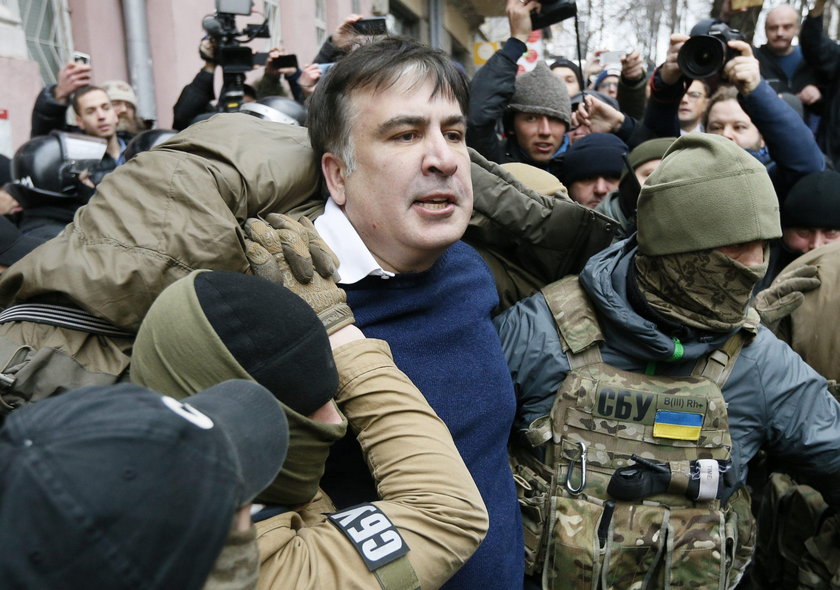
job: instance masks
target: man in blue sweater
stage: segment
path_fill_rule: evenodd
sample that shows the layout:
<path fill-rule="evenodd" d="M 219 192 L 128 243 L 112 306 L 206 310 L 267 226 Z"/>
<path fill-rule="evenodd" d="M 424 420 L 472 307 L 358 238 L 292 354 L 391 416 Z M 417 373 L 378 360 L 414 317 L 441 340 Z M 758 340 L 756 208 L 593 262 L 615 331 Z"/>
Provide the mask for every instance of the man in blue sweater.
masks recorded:
<path fill-rule="evenodd" d="M 515 411 L 514 389 L 490 313 L 499 301 L 492 275 L 478 253 L 460 240 L 470 219 L 473 201 L 469 156 L 465 141 L 469 82 L 444 54 L 410 41 L 389 39 L 356 50 L 337 63 L 321 82 L 311 100 L 307 125 L 329 195 L 324 214 L 315 221 L 315 228 L 340 259 L 339 273 L 357 324 L 368 336 L 389 341 L 397 365 L 411 378 L 446 425 L 486 504 L 490 521 L 488 535 L 475 554 L 444 588 L 509 590 L 522 587 L 524 555 L 521 523 L 507 453 L 507 442 Z M 339 508 L 376 499 L 377 495 L 355 439 L 333 448 L 322 486 Z"/>

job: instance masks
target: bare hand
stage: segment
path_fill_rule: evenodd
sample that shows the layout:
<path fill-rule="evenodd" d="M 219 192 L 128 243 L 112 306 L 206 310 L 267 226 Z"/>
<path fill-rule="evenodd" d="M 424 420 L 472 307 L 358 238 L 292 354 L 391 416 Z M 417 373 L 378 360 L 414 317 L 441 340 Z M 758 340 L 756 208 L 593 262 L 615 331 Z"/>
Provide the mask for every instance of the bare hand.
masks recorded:
<path fill-rule="evenodd" d="M 202 39 L 199 46 L 199 55 L 205 63 L 203 70 L 213 73 L 216 67 L 215 56 L 215 43 L 211 38 L 207 37 Z"/>
<path fill-rule="evenodd" d="M 362 19 L 362 16 L 355 14 L 350 14 L 337 28 L 331 38 L 332 43 L 341 50 L 347 50 L 356 38 L 360 36 L 359 34 L 353 26 L 354 23 Z"/>
<path fill-rule="evenodd" d="M 59 72 L 57 82 L 53 92 L 56 101 L 63 104 L 67 104 L 68 98 L 74 91 L 83 86 L 91 84 L 91 66 L 86 64 L 79 64 L 72 62 L 64 66 Z"/>
<path fill-rule="evenodd" d="M 625 115 L 604 102 L 589 94 L 586 94 L 583 101 L 572 116 L 572 125 L 579 128 L 584 127 L 591 133 L 609 133 L 617 131 L 625 119 Z"/>
<path fill-rule="evenodd" d="M 802 88 L 802 90 L 796 95 L 804 105 L 811 105 L 821 100 L 822 96 L 821 92 L 815 85 L 809 84 Z"/>
<path fill-rule="evenodd" d="M 269 78 L 277 79 L 282 75 L 293 75 L 297 69 L 293 67 L 278 68 L 271 65 L 273 60 L 284 55 L 289 55 L 285 48 L 280 48 L 274 48 L 269 51 L 264 71 L 264 75 L 271 77 Z"/>
<path fill-rule="evenodd" d="M 530 13 L 538 7 L 539 3 L 535 0 L 507 0 L 506 13 L 510 28 L 510 36 L 518 39 L 526 43 L 532 32 Z"/>
<path fill-rule="evenodd" d="M 753 55 L 751 46 L 744 41 L 738 40 L 733 40 L 728 42 L 728 46 L 734 50 L 740 52 L 739 56 L 733 58 L 726 63 L 724 67 L 723 73 L 726 78 L 736 86 L 740 95 L 745 97 L 752 93 L 757 87 L 761 81 L 759 62 Z"/>
<path fill-rule="evenodd" d="M 677 58 L 680 50 L 684 44 L 690 37 L 683 34 L 671 34 L 669 42 L 669 46 L 665 61 L 660 68 L 660 75 L 664 83 L 670 86 L 675 84 L 681 79 L 682 75 L 677 62 Z"/>
<path fill-rule="evenodd" d="M 625 80 L 632 81 L 638 81 L 645 75 L 644 63 L 639 51 L 637 50 L 621 57 L 622 72 L 622 76 Z"/>
<path fill-rule="evenodd" d="M 85 169 L 79 174 L 78 179 L 82 184 L 91 188 L 95 188 L 95 184 L 93 182 L 90 177 L 90 173 L 88 169 Z"/>
<path fill-rule="evenodd" d="M 591 79 L 592 79 L 603 70 L 603 66 L 600 62 L 600 55 L 608 51 L 607 49 L 597 49 L 587 60 L 584 66 L 584 82 L 586 87 L 588 87 Z"/>
<path fill-rule="evenodd" d="M 309 96 L 314 93 L 314 89 L 322 74 L 317 64 L 308 64 L 301 70 L 301 74 L 298 80 L 298 84 L 306 96 Z"/>
<path fill-rule="evenodd" d="M 12 195 L 2 188 L 0 188 L 0 215 L 8 215 L 17 213 L 23 210 L 22 208 Z"/>

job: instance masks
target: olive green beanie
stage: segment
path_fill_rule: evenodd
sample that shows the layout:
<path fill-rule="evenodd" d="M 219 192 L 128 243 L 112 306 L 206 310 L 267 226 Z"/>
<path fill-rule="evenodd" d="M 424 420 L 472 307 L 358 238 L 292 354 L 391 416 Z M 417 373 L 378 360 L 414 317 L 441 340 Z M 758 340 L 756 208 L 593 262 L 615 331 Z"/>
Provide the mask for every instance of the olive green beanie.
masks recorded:
<path fill-rule="evenodd" d="M 571 116 L 571 106 L 566 84 L 553 74 L 545 62 L 539 61 L 533 70 L 517 76 L 515 84 L 515 91 L 507 107 L 511 111 L 545 115 L 556 118 L 570 126 Z"/>
<path fill-rule="evenodd" d="M 724 137 L 705 133 L 691 133 L 678 138 L 666 152 L 663 160 L 647 180 L 639 195 L 637 215 L 639 252 L 646 255 L 654 256 L 703 250 L 752 241 L 777 238 L 782 235 L 779 217 L 779 204 L 771 181 L 763 165 L 745 150 Z"/>
<path fill-rule="evenodd" d="M 634 170 L 640 166 L 652 160 L 661 160 L 668 149 L 676 139 L 676 137 L 661 137 L 648 140 L 641 143 L 630 151 L 628 158 L 629 164 Z M 627 170 L 626 165 L 622 172 L 622 178 L 626 175 Z"/>

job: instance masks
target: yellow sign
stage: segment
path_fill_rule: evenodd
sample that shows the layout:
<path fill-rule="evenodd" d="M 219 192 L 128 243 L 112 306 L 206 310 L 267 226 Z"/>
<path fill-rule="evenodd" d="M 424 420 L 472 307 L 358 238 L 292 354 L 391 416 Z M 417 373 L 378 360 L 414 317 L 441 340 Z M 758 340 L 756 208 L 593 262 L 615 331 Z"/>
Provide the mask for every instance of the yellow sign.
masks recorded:
<path fill-rule="evenodd" d="M 501 48 L 501 42 L 475 42 L 473 48 L 474 65 L 479 66 L 484 65 L 495 52 Z"/>

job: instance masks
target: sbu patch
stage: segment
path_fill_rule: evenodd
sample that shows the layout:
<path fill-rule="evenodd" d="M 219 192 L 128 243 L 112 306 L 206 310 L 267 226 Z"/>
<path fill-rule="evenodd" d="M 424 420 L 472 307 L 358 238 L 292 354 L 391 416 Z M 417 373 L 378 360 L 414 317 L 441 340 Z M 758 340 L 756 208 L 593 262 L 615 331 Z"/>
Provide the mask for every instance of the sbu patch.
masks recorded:
<path fill-rule="evenodd" d="M 344 533 L 361 556 L 370 572 L 372 572 L 385 565 L 408 553 L 409 548 L 395 527 L 381 510 L 376 506 L 370 503 L 364 503 L 326 516 L 328 520 Z"/>

